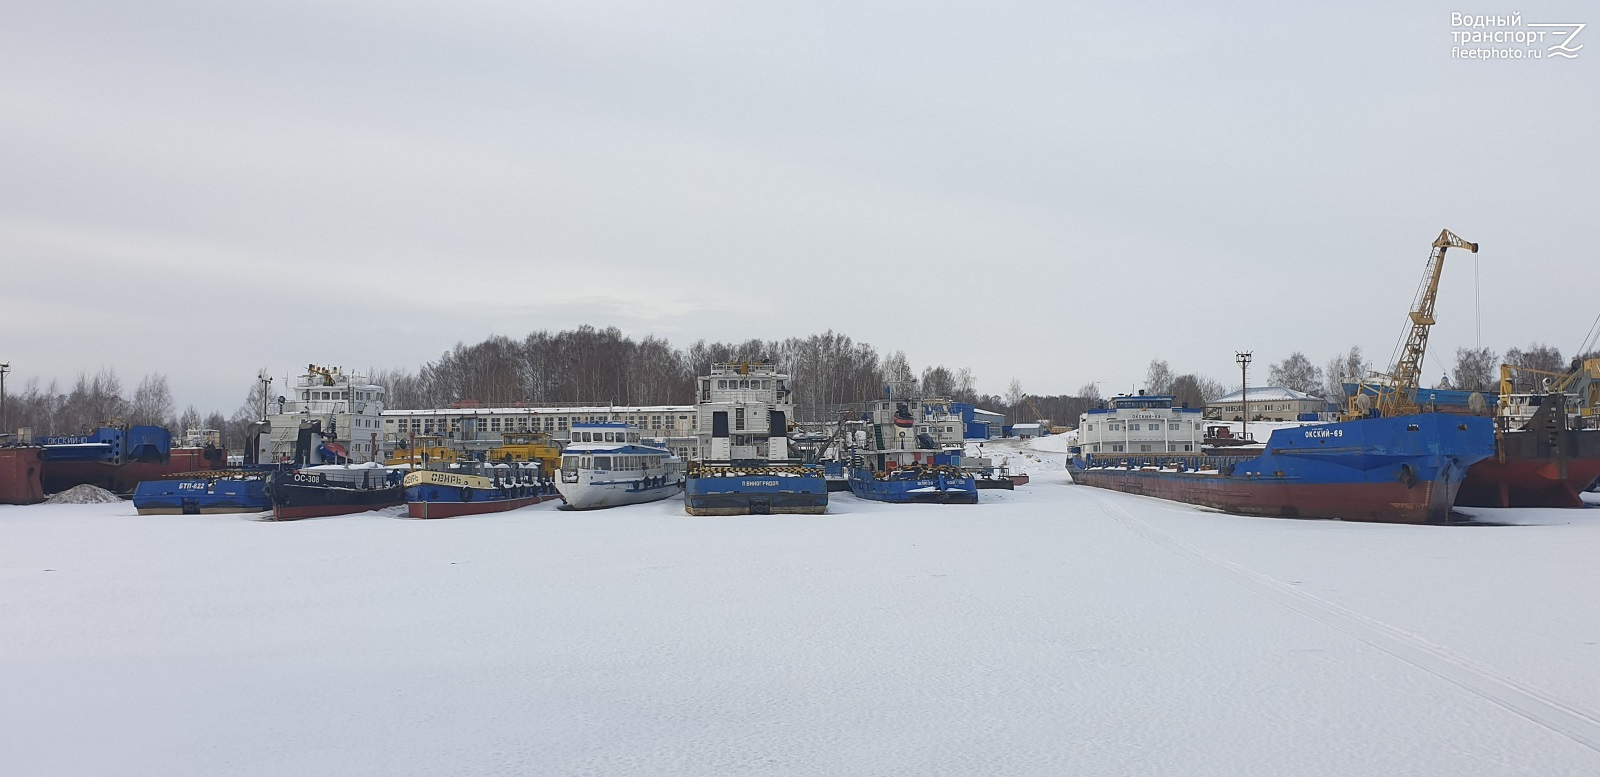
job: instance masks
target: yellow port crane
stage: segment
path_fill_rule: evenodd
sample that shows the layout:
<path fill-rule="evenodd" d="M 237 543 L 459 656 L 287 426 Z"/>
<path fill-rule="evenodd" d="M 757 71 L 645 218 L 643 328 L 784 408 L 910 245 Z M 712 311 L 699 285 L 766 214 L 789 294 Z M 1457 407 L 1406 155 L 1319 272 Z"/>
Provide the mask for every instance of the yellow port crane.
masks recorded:
<path fill-rule="evenodd" d="M 1378 381 L 1376 407 L 1380 416 L 1388 417 L 1418 412 L 1420 408 L 1416 399 L 1428 338 L 1433 324 L 1436 298 L 1446 251 L 1450 248 L 1463 248 L 1475 254 L 1478 250 L 1478 244 L 1465 241 L 1445 228 L 1433 242 L 1423 282 L 1409 314 L 1410 325 L 1406 341 L 1386 380 Z M 1366 415 L 1364 405 L 1368 401 L 1360 387 L 1351 401 L 1350 416 Z"/>
<path fill-rule="evenodd" d="M 1557 372 L 1502 363 L 1500 370 L 1500 400 L 1503 408 L 1516 389 L 1512 375 L 1516 372 L 1545 376 L 1544 385 L 1535 387 L 1532 393 L 1558 393 L 1566 395 L 1575 403 L 1575 412 L 1586 419 L 1600 414 L 1600 358 L 1591 358 L 1583 360 L 1575 359 L 1568 372 Z"/>

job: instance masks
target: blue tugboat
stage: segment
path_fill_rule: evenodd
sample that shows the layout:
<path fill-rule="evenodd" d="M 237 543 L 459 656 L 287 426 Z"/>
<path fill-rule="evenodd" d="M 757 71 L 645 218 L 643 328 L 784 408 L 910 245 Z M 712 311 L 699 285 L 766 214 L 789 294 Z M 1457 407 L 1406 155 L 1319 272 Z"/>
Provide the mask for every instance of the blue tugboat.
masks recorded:
<path fill-rule="evenodd" d="M 962 468 L 960 450 L 945 450 L 937 440 L 939 433 L 928 420 L 929 407 L 940 407 L 939 400 L 928 402 L 911 399 L 896 399 L 892 386 L 885 399 L 871 402 L 863 418 L 865 433 L 862 447 L 852 451 L 848 480 L 851 490 L 858 498 L 897 503 L 974 504 L 978 502 L 978 485 L 972 473 Z"/>
<path fill-rule="evenodd" d="M 788 421 L 793 415 L 794 407 L 789 375 L 781 373 L 771 361 L 713 364 L 710 375 L 699 377 L 697 389 L 698 458 L 689 468 L 684 485 L 685 509 L 690 515 L 824 514 L 828 503 L 828 486 L 821 466 L 805 464 L 792 451 Z"/>

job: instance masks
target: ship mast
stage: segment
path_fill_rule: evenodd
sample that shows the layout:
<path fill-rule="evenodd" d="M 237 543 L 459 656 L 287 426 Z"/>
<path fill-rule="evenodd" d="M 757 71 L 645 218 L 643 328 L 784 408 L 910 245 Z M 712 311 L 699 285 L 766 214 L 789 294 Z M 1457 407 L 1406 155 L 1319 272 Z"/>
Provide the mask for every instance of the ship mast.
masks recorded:
<path fill-rule="evenodd" d="M 1445 228 L 1432 244 L 1433 248 L 1425 271 L 1423 284 L 1409 314 L 1410 326 L 1407 338 L 1387 381 L 1379 384 L 1377 406 L 1380 416 L 1387 417 L 1418 412 L 1417 396 L 1422 365 L 1431 328 L 1435 321 L 1434 315 L 1436 298 L 1445 254 L 1449 248 L 1463 248 L 1473 253 L 1477 252 L 1478 244 L 1465 241 Z"/>

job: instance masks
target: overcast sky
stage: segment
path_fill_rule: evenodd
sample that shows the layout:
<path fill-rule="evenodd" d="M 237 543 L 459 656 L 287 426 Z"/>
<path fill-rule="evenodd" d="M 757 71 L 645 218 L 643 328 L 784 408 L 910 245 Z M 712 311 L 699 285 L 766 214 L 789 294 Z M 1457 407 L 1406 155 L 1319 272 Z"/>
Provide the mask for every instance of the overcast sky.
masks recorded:
<path fill-rule="evenodd" d="M 1067 393 L 1094 379 L 1109 392 L 1134 387 L 1150 358 L 1231 382 L 1235 349 L 1253 349 L 1262 365 L 1301 349 L 1319 364 L 1355 344 L 1386 363 L 1439 229 L 1479 242 L 1483 344 L 1499 349 L 1541 340 L 1571 352 L 1600 311 L 1600 6 L 1584 3 L 1467 8 L 1459 4 L 1221 4 L 795 3 L 302 2 L 8 2 L 0 16 L 0 360 L 13 363 L 13 384 L 113 366 L 130 385 L 148 371 L 168 374 L 179 403 L 232 411 L 261 365 L 282 374 L 303 363 L 414 368 L 459 341 L 592 324 L 674 340 L 797 337 L 831 328 L 926 364 L 972 367 L 981 391 L 1001 393 L 1013 376 L 1031 393 Z M 1451 12 L 1522 14 L 1524 22 L 1588 22 L 1577 59 L 1452 60 Z M 1432 382 L 1476 335 L 1473 257 L 1462 252 L 1447 262 L 1425 379 Z"/>

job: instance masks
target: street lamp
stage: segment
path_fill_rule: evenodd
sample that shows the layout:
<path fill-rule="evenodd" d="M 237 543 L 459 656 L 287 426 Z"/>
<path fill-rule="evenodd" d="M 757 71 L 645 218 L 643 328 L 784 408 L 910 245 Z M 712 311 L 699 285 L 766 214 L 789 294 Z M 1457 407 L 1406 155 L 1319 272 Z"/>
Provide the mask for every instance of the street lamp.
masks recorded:
<path fill-rule="evenodd" d="M 1236 360 L 1241 368 L 1241 399 L 1242 417 L 1241 436 L 1242 440 L 1248 440 L 1247 430 L 1248 426 L 1248 415 L 1247 392 L 1248 388 L 1247 375 L 1248 367 L 1252 360 L 1252 351 L 1236 352 Z"/>

